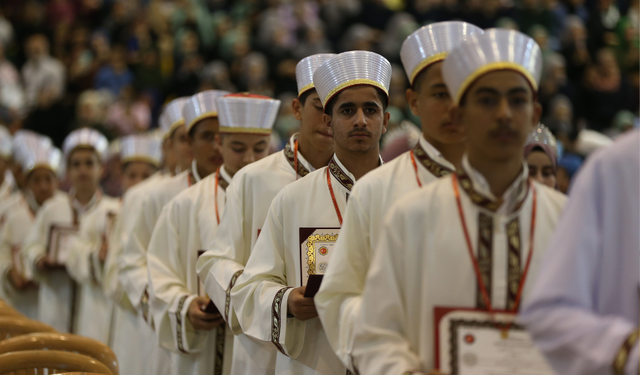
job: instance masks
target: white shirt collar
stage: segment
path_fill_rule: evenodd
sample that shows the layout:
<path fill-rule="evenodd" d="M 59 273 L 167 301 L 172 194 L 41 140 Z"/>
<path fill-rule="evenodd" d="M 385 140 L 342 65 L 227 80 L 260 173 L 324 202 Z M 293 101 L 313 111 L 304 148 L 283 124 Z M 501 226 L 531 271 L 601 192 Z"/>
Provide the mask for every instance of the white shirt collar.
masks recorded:
<path fill-rule="evenodd" d="M 195 179 L 195 181 L 196 183 L 201 181 L 201 177 L 200 176 L 197 169 L 197 164 L 195 159 L 193 159 L 192 162 L 191 167 L 192 173 Z"/>
<path fill-rule="evenodd" d="M 220 175 L 227 183 L 231 183 L 233 177 L 228 173 L 223 165 L 220 169 Z"/>
<path fill-rule="evenodd" d="M 94 193 L 94 194 L 90 200 L 86 205 L 81 204 L 76 198 L 76 192 L 72 189 L 69 194 L 69 198 L 70 200 L 71 206 L 78 214 L 82 214 L 87 212 L 91 209 L 97 204 L 100 199 L 102 195 L 102 191 L 99 187 Z"/>
<path fill-rule="evenodd" d="M 527 193 L 528 174 L 529 174 L 527 164 L 523 161 L 523 167 L 522 171 L 504 193 L 502 199 L 503 202 L 496 212 L 503 214 L 513 212 L 519 203 L 523 200 Z M 493 201 L 498 201 L 498 199 L 492 192 L 489 184 L 483 175 L 472 167 L 468 159 L 467 153 L 462 158 L 462 167 L 469 177 L 472 183 L 474 190 L 478 193 Z"/>
<path fill-rule="evenodd" d="M 298 152 L 297 159 L 298 157 L 298 162 L 302 164 L 309 172 L 312 172 L 316 170 L 304 157 L 301 152 Z M 295 142 L 298 138 L 300 134 L 299 133 L 295 133 L 290 137 L 289 144 L 292 151 L 295 151 Z"/>
<path fill-rule="evenodd" d="M 421 135 L 418 141 L 420 145 L 431 159 L 437 163 L 451 170 L 455 172 L 456 168 L 449 160 L 445 159 L 441 152 L 434 146 L 427 141 L 423 135 Z"/>

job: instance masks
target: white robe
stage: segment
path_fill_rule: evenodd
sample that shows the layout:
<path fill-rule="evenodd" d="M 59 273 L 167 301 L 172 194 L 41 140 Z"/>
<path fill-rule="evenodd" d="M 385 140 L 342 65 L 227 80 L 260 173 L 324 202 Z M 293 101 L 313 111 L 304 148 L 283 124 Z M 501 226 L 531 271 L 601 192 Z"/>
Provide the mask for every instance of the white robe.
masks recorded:
<path fill-rule="evenodd" d="M 14 289 L 8 279 L 8 273 L 14 266 L 14 261 L 20 262 L 19 266 L 23 271 L 23 275 L 25 268 L 20 255 L 23 242 L 35 222 L 35 216 L 39 208 L 35 202 L 30 205 L 26 197 L 21 193 L 19 193 L 19 199 L 11 199 L 11 203 L 6 206 L 6 213 L 4 217 L 4 224 L 0 230 L 0 275 L 2 275 L 2 287 L 0 291 L 0 295 L 4 300 L 26 316 L 31 319 L 38 319 L 38 313 L 37 306 L 38 300 L 38 288 L 37 284 L 30 286 L 23 290 L 18 290 Z M 13 258 L 15 252 L 17 252 L 17 257 Z"/>
<path fill-rule="evenodd" d="M 48 270 L 41 272 L 37 270 L 36 263 L 46 255 L 50 230 L 52 225 L 73 226 L 74 208 L 77 213 L 77 221 L 76 226 L 80 224 L 86 215 L 99 208 L 102 203 L 101 193 L 96 193 L 87 206 L 81 208 L 77 204 L 72 209 L 72 202 L 69 196 L 65 194 L 59 194 L 45 202 L 37 214 L 35 223 L 24 242 L 22 254 L 27 278 L 39 282 L 38 320 L 50 325 L 60 332 L 76 332 L 78 322 L 76 313 L 77 309 L 76 303 L 79 299 L 75 292 L 77 288 L 65 269 Z"/>
<path fill-rule="evenodd" d="M 640 225 L 640 134 L 637 130 L 620 138 L 614 145 L 592 155 L 581 169 L 573 185 L 565 212 L 559 224 L 530 295 L 524 302 L 522 317 L 536 342 L 558 374 L 569 375 L 612 375 L 614 359 L 629 335 L 638 330 L 640 310 L 639 292 L 640 276 L 640 239 L 638 232 Z M 629 358 L 621 363 L 621 373 L 638 375 L 639 357 L 639 346 L 637 341 L 629 347 Z"/>
<path fill-rule="evenodd" d="M 262 231 L 243 272 L 231 292 L 231 298 L 240 326 L 245 334 L 259 340 L 270 342 L 279 350 L 276 361 L 276 374 L 346 374 L 346 369 L 329 345 L 321 323 L 317 317 L 303 322 L 294 317 L 288 318 L 287 301 L 292 289 L 306 284 L 306 279 L 303 275 L 301 244 L 307 235 L 302 231 L 313 231 L 306 228 L 333 228 L 328 231 L 338 234 L 340 223 L 327 183 L 327 170 L 331 171 L 331 182 L 339 212 L 344 212 L 348 195 L 356 179 L 335 157 L 329 165 L 286 187 L 274 198 Z"/>
<path fill-rule="evenodd" d="M 223 215 L 225 203 L 225 190 L 231 179 L 222 166 L 219 179 L 215 173 L 203 179 L 197 184 L 183 191 L 165 205 L 155 227 L 149 244 L 147 257 L 150 286 L 150 312 L 153 316 L 159 345 L 171 351 L 171 375 L 193 374 L 191 375 L 230 374 L 233 343 L 233 333 L 223 325 L 213 331 L 201 331 L 193 329 L 187 315 L 191 303 L 199 294 L 203 296 L 204 291 L 199 291 L 199 280 L 195 269 L 198 253 L 202 249 L 201 233 L 208 233 L 214 235 L 218 227 L 216 212 L 216 195 L 218 215 Z M 223 306 L 217 306 L 221 312 Z"/>
<path fill-rule="evenodd" d="M 0 202 L 4 202 L 5 201 L 11 196 L 14 191 L 15 187 L 15 181 L 11 172 L 7 170 L 5 174 L 5 177 L 2 184 L 0 184 Z"/>
<path fill-rule="evenodd" d="M 168 374 L 170 369 L 169 352 L 159 347 L 153 329 L 153 321 L 152 316 L 148 314 L 148 281 L 147 260 L 147 249 L 154 228 L 161 211 L 165 204 L 182 191 L 188 188 L 195 181 L 190 169 L 170 178 L 162 180 L 146 192 L 146 196 L 141 205 L 128 239 L 124 246 L 119 260 L 118 277 L 131 304 L 140 313 L 139 324 L 144 333 L 144 342 L 143 346 L 147 360 L 146 373 L 150 375 Z"/>
<path fill-rule="evenodd" d="M 148 366 L 147 359 L 144 351 L 145 341 L 153 338 L 153 333 L 146 324 L 140 324 L 143 320 L 136 309 L 131 304 L 118 278 L 118 261 L 121 256 L 123 244 L 127 242 L 130 232 L 139 213 L 144 199 L 151 188 L 167 177 L 159 172 L 129 189 L 123 197 L 121 211 L 117 217 L 108 242 L 109 249 L 103 270 L 103 285 L 105 293 L 114 304 L 114 315 L 111 335 L 112 339 L 111 346 L 118 360 L 121 375 L 134 375 L 143 373 Z"/>
<path fill-rule="evenodd" d="M 411 158 L 411 152 L 405 153 L 388 163 L 370 172 L 358 181 L 350 195 L 339 237 L 334 249 L 334 253 L 320 289 L 315 298 L 316 307 L 331 346 L 345 365 L 352 369 L 351 354 L 353 343 L 353 328 L 358 311 L 365 280 L 372 256 L 372 244 L 377 244 L 382 227 L 382 221 L 392 204 L 411 192 L 455 170 L 455 166 L 446 160 L 438 150 L 421 137 L 414 150 L 415 168 Z"/>
<path fill-rule="evenodd" d="M 374 253 L 367 277 L 354 332 L 353 356 L 360 374 L 403 374 L 410 371 L 428 372 L 434 368 L 434 307 L 476 308 L 483 305 L 460 219 L 451 177 L 444 177 L 418 190 L 412 192 L 393 205 L 384 220 L 378 242 L 373 245 Z M 491 303 L 496 310 L 504 310 L 513 303 L 517 283 L 508 283 L 509 274 L 517 281 L 529 253 L 533 194 L 527 188 L 528 168 L 523 164 L 523 171 L 505 194 L 503 203 L 497 203 L 482 175 L 472 169 L 465 157 L 463 167 L 469 178 L 459 177 L 460 199 L 473 250 L 480 264 L 483 277 L 487 280 Z M 566 198 L 562 194 L 538 183 L 533 183 L 537 196 L 534 246 L 529 277 L 524 286 L 524 296 L 528 295 L 533 285 L 532 281 L 560 215 Z M 519 267 L 510 245 L 520 243 Z M 485 200 L 486 205 L 472 201 L 471 196 Z"/>
<path fill-rule="evenodd" d="M 95 209 L 85 215 L 80 224 L 78 234 L 71 246 L 66 265 L 67 272 L 78 284 L 77 329 L 76 334 L 94 339 L 106 345 L 110 344 L 111 321 L 113 305 L 104 293 L 102 285 L 102 263 L 99 258 L 99 252 L 103 239 L 103 235 L 108 235 L 114 220 L 120 209 L 119 199 L 103 196 Z"/>
<path fill-rule="evenodd" d="M 224 316 L 229 326 L 236 334 L 234 342 L 232 373 L 240 375 L 263 375 L 274 374 L 275 368 L 276 350 L 273 344 L 256 341 L 242 334 L 235 317 L 235 309 L 229 298 L 231 288 L 244 268 L 264 223 L 272 200 L 283 188 L 315 169 L 298 153 L 298 173 L 294 168 L 294 135 L 284 150 L 248 165 L 237 172 L 227 191 L 227 201 L 219 229 L 215 237 L 209 233 L 203 233 L 202 244 L 207 251 L 197 261 L 197 272 L 204 284 L 207 293 L 217 306 L 224 306 Z"/>

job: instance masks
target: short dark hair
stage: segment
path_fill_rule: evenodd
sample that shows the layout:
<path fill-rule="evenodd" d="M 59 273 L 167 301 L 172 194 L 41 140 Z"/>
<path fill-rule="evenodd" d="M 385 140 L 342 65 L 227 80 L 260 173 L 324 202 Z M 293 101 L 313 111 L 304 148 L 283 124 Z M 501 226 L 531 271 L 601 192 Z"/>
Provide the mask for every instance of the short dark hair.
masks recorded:
<path fill-rule="evenodd" d="M 326 104 L 324 108 L 324 112 L 330 116 L 332 116 L 334 106 L 342 92 L 342 90 L 332 98 Z M 386 112 L 388 105 L 388 98 L 386 93 L 379 88 L 374 86 L 370 86 L 375 88 L 378 96 L 383 105 L 383 111 Z"/>
<path fill-rule="evenodd" d="M 309 89 L 301 94 L 298 98 L 303 107 L 305 105 L 306 101 L 310 95 L 317 91 L 314 89 Z"/>
<path fill-rule="evenodd" d="M 411 85 L 411 89 L 416 92 L 419 92 L 424 81 L 426 76 L 426 72 L 430 69 L 433 64 L 431 64 L 419 72 L 414 79 L 412 84 Z"/>

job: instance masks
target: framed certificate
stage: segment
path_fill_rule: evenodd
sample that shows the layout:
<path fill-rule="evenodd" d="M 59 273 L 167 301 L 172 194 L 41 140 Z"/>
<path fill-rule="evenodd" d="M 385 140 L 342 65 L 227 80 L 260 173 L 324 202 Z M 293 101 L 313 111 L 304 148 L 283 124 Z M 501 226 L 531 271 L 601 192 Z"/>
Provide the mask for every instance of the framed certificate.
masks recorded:
<path fill-rule="evenodd" d="M 551 375 L 555 374 L 524 328 L 514 323 L 506 332 L 498 328 L 488 312 L 479 310 L 436 307 L 434 312 L 435 328 L 436 367 L 443 373 L 454 375 Z M 509 313 L 495 312 L 495 321 L 504 324 L 515 321 L 516 315 Z"/>
<path fill-rule="evenodd" d="M 322 275 L 326 272 L 336 241 L 337 241 L 340 228 L 299 228 L 301 271 L 301 282 L 302 286 L 306 286 L 310 275 Z"/>
<path fill-rule="evenodd" d="M 68 252 L 73 240 L 78 235 L 78 229 L 76 226 L 66 225 L 68 226 L 62 225 L 54 224 L 50 226 L 49 239 L 47 249 L 47 256 L 52 264 L 64 265 L 66 263 Z"/>

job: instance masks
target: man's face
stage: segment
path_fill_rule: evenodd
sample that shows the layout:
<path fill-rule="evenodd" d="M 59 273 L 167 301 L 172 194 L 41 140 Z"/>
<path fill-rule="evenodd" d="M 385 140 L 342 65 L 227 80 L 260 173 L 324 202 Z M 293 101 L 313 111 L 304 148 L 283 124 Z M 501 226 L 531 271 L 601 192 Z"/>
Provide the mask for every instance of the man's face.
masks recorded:
<path fill-rule="evenodd" d="M 225 134 L 218 137 L 224 161 L 225 170 L 232 175 L 233 175 L 245 166 L 268 156 L 270 135 L 242 134 Z"/>
<path fill-rule="evenodd" d="M 413 114 L 419 116 L 425 137 L 431 144 L 457 144 L 464 141 L 465 135 L 463 127 L 458 124 L 453 124 L 450 117 L 449 111 L 453 102 L 450 96 L 442 76 L 442 62 L 438 62 L 430 66 L 427 70 L 422 72 L 417 78 L 418 84 L 414 86 L 417 90 L 407 89 L 406 96 Z"/>
<path fill-rule="evenodd" d="M 122 186 L 124 193 L 130 188 L 140 182 L 146 179 L 156 172 L 157 168 L 151 164 L 146 162 L 140 161 L 132 161 L 125 164 L 122 173 Z"/>
<path fill-rule="evenodd" d="M 386 132 L 386 128 L 390 115 L 384 112 L 383 103 L 374 87 L 366 85 L 361 85 L 348 88 L 339 93 L 334 103 L 331 116 L 324 114 L 323 119 L 327 132 L 333 135 L 334 143 L 334 148 L 351 152 L 366 153 L 378 147 L 381 135 Z"/>
<path fill-rule="evenodd" d="M 32 192 L 38 204 L 41 205 L 47 200 L 53 196 L 58 186 L 58 180 L 51 170 L 43 168 L 38 168 L 29 173 L 26 178 L 26 188 Z"/>
<path fill-rule="evenodd" d="M 548 155 L 544 151 L 538 150 L 534 150 L 527 156 L 526 160 L 529 170 L 529 178 L 552 188 L 556 188 L 556 175 L 552 161 Z"/>
<path fill-rule="evenodd" d="M 193 156 L 189 142 L 189 138 L 185 126 L 179 126 L 172 134 L 170 138 L 168 139 L 169 143 L 169 148 L 174 156 L 176 161 L 176 167 L 180 167 L 180 170 L 185 170 L 190 167 Z"/>
<path fill-rule="evenodd" d="M 94 150 L 90 149 L 76 149 L 70 154 L 68 164 L 68 176 L 73 188 L 79 191 L 87 191 L 97 189 L 103 170 L 103 169 L 98 156 Z"/>
<path fill-rule="evenodd" d="M 322 104 L 315 90 L 313 90 L 307 97 L 304 106 L 297 98 L 293 101 L 292 106 L 294 115 L 297 120 L 301 121 L 300 133 L 313 144 L 317 150 L 331 150 L 333 147 L 333 138 L 329 133 L 323 122 L 323 109 Z"/>
<path fill-rule="evenodd" d="M 219 130 L 218 118 L 206 118 L 194 125 L 189 142 L 193 154 L 199 169 L 202 169 L 207 175 L 215 172 L 219 166 L 223 165 L 223 160 L 219 145 L 216 141 L 216 136 Z"/>
<path fill-rule="evenodd" d="M 467 131 L 467 150 L 475 155 L 482 155 L 491 161 L 505 161 L 515 158 L 522 158 L 523 147 L 527 136 L 533 129 L 540 118 L 541 108 L 540 104 L 534 101 L 534 94 L 527 80 L 518 72 L 506 70 L 501 70 L 488 73 L 482 76 L 470 86 L 465 95 L 464 104 L 460 106 L 452 108 L 452 118 L 456 124 L 461 124 Z"/>

